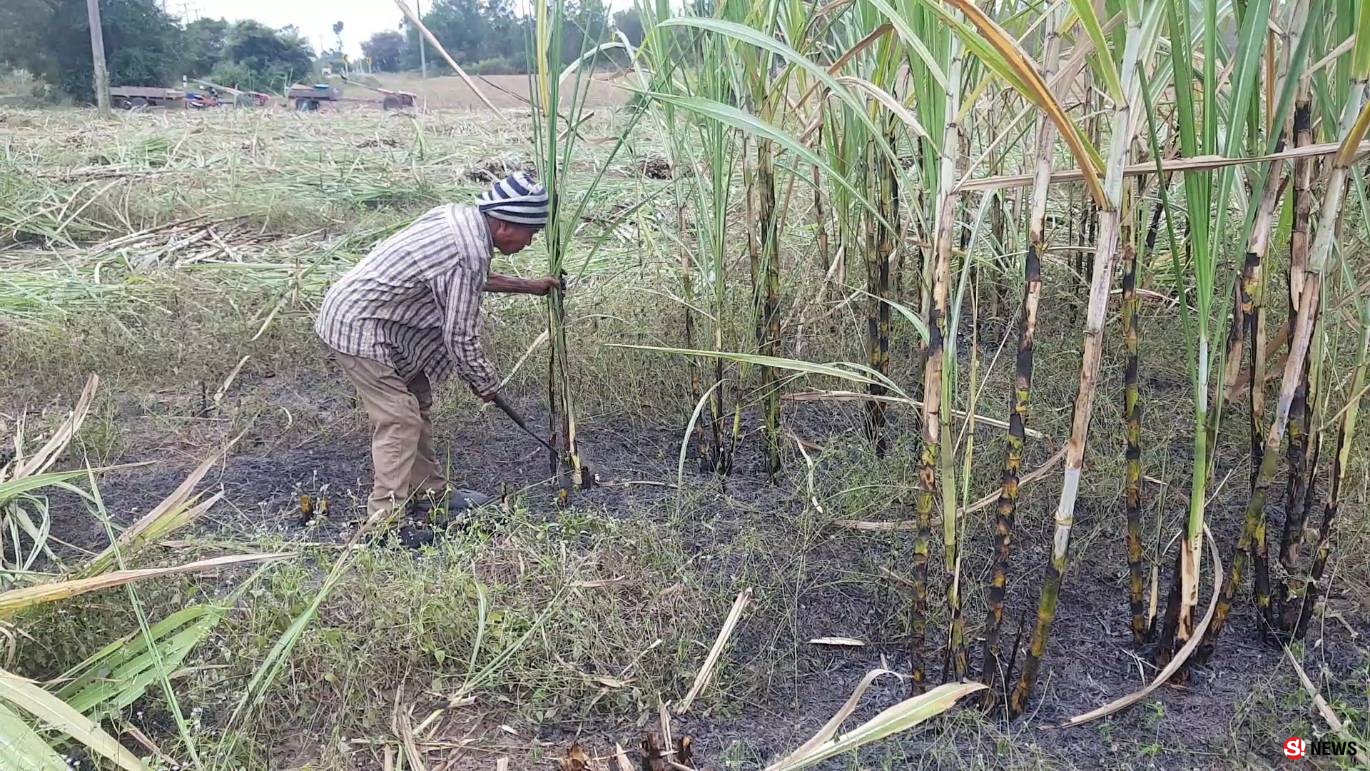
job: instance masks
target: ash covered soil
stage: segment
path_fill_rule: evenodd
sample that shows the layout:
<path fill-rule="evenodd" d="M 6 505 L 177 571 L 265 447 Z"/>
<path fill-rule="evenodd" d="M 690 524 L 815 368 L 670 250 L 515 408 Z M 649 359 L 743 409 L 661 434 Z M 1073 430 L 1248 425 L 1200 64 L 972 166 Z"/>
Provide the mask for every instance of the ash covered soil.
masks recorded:
<path fill-rule="evenodd" d="M 1261 640 L 1246 592 L 1239 598 L 1216 655 L 1184 684 L 1164 686 L 1128 711 L 1080 727 L 1061 729 L 1058 724 L 1139 688 L 1155 676 L 1148 651 L 1137 650 L 1130 640 L 1120 524 L 1122 504 L 1085 500 L 1077 517 L 1083 527 L 1076 538 L 1048 651 L 1027 718 L 1011 723 L 966 704 L 960 712 L 823 767 L 929 767 L 1244 768 L 1283 766 L 1283 740 L 1320 723 L 1279 645 Z M 697 768 L 759 767 L 802 744 L 828 720 L 867 673 L 876 668 L 910 671 L 906 638 L 909 589 L 897 577 L 908 574 L 913 535 L 823 528 L 820 538 L 796 540 L 792 529 L 810 501 L 802 455 L 790 453 L 790 477 L 775 485 L 766 483 L 759 437 L 751 432 L 725 489 L 687 464 L 690 522 L 678 535 L 688 552 L 703 556 L 747 533 L 774 551 L 753 558 L 776 563 L 777 586 L 759 586 L 724 654 L 724 665 L 744 681 L 738 700 L 725 705 L 703 704 L 672 720 L 672 733 L 693 738 Z M 365 432 L 355 432 L 272 444 L 241 442 L 200 486 L 226 492 L 222 503 L 177 538 L 238 541 L 278 535 L 297 542 L 344 542 L 361 519 L 371 469 Z M 621 518 L 655 517 L 675 506 L 680 426 L 634 424 L 604 415 L 583 417 L 579 439 L 601 484 L 574 496 L 574 506 Z M 518 498 L 534 517 L 552 521 L 561 515 L 548 479 L 546 451 L 492 408 L 437 422 L 439 455 L 449 456 L 454 484 Z M 1332 703 L 1363 704 L 1367 656 L 1358 639 L 1370 629 L 1359 612 L 1360 602 L 1334 583 L 1328 613 L 1315 616 L 1305 663 Z M 1047 498 L 1053 502 L 1060 474 L 1049 475 L 1023 509 L 1016 537 L 1004 633 L 1006 647 L 1018 634 L 1025 649 L 1051 537 Z M 133 520 L 178 487 L 195 463 L 143 451 L 120 460 L 157 463 L 108 473 L 101 478 L 101 495 L 117 516 Z M 574 741 L 607 758 L 616 742 L 631 750 L 658 718 L 656 712 L 514 726 L 555 757 Z M 786 415 L 792 432 L 823 448 L 859 446 L 856 412 L 805 406 Z M 79 547 L 103 545 L 104 530 L 70 499 L 54 505 L 54 533 Z M 875 681 L 847 727 L 909 696 L 905 682 L 888 675 Z M 929 619 L 929 683 L 943 681 L 944 622 Z M 720 595 L 736 594 L 737 552 L 724 559 L 699 561 L 714 573 Z M 845 470 L 813 450 L 817 489 L 836 489 Z M 329 497 L 330 517 L 305 524 L 297 503 L 300 493 Z M 983 605 L 966 607 L 973 674 L 979 670 Z M 978 513 L 968 551 L 988 555 L 992 508 Z M 1227 560 L 1237 515 L 1227 510 L 1215 535 Z M 935 547 L 929 575 L 934 609 L 942 604 L 940 550 Z M 826 635 L 858 638 L 863 647 L 824 647 L 807 642 Z M 514 400 L 529 417 L 544 415 L 536 398 Z M 983 582 L 985 569 L 967 557 L 968 582 Z M 1056 447 L 1035 447 L 1026 468 L 1042 463 Z M 490 755 L 477 755 L 450 768 L 485 768 Z M 911 517 L 892 504 L 867 519 Z M 871 565 L 895 566 L 885 580 L 870 581 Z M 493 722 L 492 747 L 504 737 Z"/>

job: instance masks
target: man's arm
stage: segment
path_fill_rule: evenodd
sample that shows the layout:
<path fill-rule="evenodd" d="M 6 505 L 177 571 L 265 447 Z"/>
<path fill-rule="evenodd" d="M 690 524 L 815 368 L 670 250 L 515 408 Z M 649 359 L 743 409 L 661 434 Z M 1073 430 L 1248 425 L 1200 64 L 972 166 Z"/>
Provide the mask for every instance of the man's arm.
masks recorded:
<path fill-rule="evenodd" d="M 478 288 L 479 276 L 459 266 L 429 283 L 444 312 L 443 336 L 457 372 L 480 398 L 490 402 L 498 388 L 499 380 L 496 371 L 484 353 L 479 337 L 479 317 L 480 297 Z"/>
<path fill-rule="evenodd" d="M 499 274 L 491 273 L 488 277 L 482 289 L 483 292 L 546 295 L 553 288 L 560 286 L 560 280 L 552 277 L 533 279 L 523 279 Z"/>

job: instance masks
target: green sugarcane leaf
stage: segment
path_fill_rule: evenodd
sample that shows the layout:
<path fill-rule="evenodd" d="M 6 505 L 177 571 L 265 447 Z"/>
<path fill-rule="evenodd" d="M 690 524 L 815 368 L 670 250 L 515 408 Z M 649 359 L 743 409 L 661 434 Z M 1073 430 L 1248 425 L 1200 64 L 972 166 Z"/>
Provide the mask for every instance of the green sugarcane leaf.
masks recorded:
<path fill-rule="evenodd" d="M 68 764 L 47 742 L 15 713 L 0 703 L 0 771 L 68 771 Z"/>
<path fill-rule="evenodd" d="M 858 287 L 850 286 L 846 287 L 870 298 L 875 299 L 888 305 L 906 319 L 914 329 L 922 342 L 926 344 L 929 336 L 926 322 L 913 310 L 907 306 L 890 299 L 878 296 Z"/>
<path fill-rule="evenodd" d="M 780 357 L 741 353 L 627 344 L 608 344 L 607 347 L 621 348 L 711 358 L 717 358 L 749 365 L 779 369 L 810 375 L 830 377 L 862 385 L 876 385 L 886 387 L 900 399 L 907 400 L 907 396 L 897 384 L 866 365 L 852 362 L 817 363 Z"/>
<path fill-rule="evenodd" d="M 1352 79 L 1359 80 L 1370 78 L 1370 10 L 1367 10 L 1367 3 L 1363 2 L 1356 3 L 1356 40 L 1353 51 L 1352 60 Z"/>
<path fill-rule="evenodd" d="M 121 746 L 118 741 L 106 733 L 95 723 L 58 698 L 30 681 L 4 670 L 0 670 L 0 700 L 30 715 L 45 725 L 60 732 L 128 771 L 141 771 L 145 768 L 141 761 Z"/>
<path fill-rule="evenodd" d="M 0 503 L 4 503 L 29 492 L 46 487 L 57 487 L 88 498 L 88 494 L 73 486 L 65 483 L 72 479 L 86 475 L 88 470 L 83 468 L 74 470 L 58 472 L 51 472 L 23 477 L 5 482 L 0 484 Z"/>
<path fill-rule="evenodd" d="M 684 97 L 656 92 L 645 92 L 646 96 L 664 102 L 670 103 L 701 116 L 724 123 L 754 136 L 774 142 L 808 163 L 818 167 L 826 173 L 869 211 L 875 219 L 887 228 L 895 229 L 868 199 L 844 176 L 840 174 L 794 136 L 747 112 L 730 105 L 699 97 Z"/>
<path fill-rule="evenodd" d="M 935 84 L 944 91 L 948 88 L 948 79 L 939 62 L 929 49 L 920 35 L 914 31 L 908 20 L 891 6 L 887 0 L 866 0 L 877 9 L 894 28 L 900 37 L 910 48 L 927 69 Z"/>
<path fill-rule="evenodd" d="M 1096 70 L 1102 74 L 1109 94 L 1115 104 L 1121 103 L 1124 97 L 1122 85 L 1112 53 L 1092 0 L 1070 0 L 1072 8 L 1095 48 L 1092 58 L 1096 66 Z"/>
<path fill-rule="evenodd" d="M 829 741 L 790 756 L 768 767 L 766 771 L 797 771 L 912 728 L 951 709 L 960 698 L 987 688 L 982 683 L 947 683 L 928 692 L 905 700 L 886 709 L 868 721 Z"/>
<path fill-rule="evenodd" d="M 220 607 L 201 605 L 184 609 L 149 627 L 150 636 L 159 649 L 155 654 L 139 632 L 123 639 L 120 648 L 101 659 L 96 658 L 90 667 L 79 673 L 76 680 L 58 691 L 58 695 L 79 711 L 93 718 L 103 718 L 117 713 L 136 701 L 161 677 L 161 671 L 173 671 L 178 668 L 193 647 L 198 644 L 221 618 L 224 610 Z M 159 671 L 156 653 L 160 655 L 162 665 Z M 108 645 L 101 653 L 110 651 Z"/>
<path fill-rule="evenodd" d="M 678 456 L 677 483 L 677 489 L 684 489 L 684 470 L 690 439 L 694 434 L 694 429 L 703 410 L 715 390 L 722 386 L 725 380 L 719 379 L 710 388 L 706 390 L 697 403 L 685 428 L 684 434 Z"/>
<path fill-rule="evenodd" d="M 72 695 L 95 679 L 107 676 L 107 674 L 138 655 L 146 647 L 133 643 L 134 639 L 140 636 L 140 631 L 134 631 L 114 641 L 57 677 L 54 682 L 66 683 L 57 693 L 63 699 L 70 701 Z M 181 609 L 151 626 L 149 630 L 154 638 L 160 638 L 181 627 L 197 620 L 210 611 L 211 605 L 195 605 Z"/>
<path fill-rule="evenodd" d="M 594 47 L 584 53 L 562 70 L 558 78 L 559 84 L 563 84 L 570 75 L 577 73 L 582 65 L 592 61 L 602 52 L 618 48 L 628 50 L 631 54 L 632 48 L 618 41 L 609 41 Z"/>
<path fill-rule="evenodd" d="M 897 162 L 897 154 L 885 141 L 879 130 L 866 112 L 864 103 L 843 86 L 827 70 L 784 43 L 747 26 L 727 21 L 694 17 L 678 17 L 659 22 L 658 27 L 691 27 L 722 34 L 772 52 L 799 67 L 823 84 L 828 90 L 853 109 L 858 118 L 869 131 L 874 141 L 891 161 Z"/>

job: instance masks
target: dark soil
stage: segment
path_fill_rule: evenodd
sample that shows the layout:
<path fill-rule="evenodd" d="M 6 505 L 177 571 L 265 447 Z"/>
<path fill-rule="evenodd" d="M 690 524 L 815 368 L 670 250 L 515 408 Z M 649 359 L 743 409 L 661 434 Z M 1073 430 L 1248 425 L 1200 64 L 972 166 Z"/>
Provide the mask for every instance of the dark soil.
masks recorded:
<path fill-rule="evenodd" d="M 862 754 L 861 767 L 1050 765 L 1089 768 L 1190 768 L 1275 766 L 1283 762 L 1280 747 L 1296 726 L 1318 725 L 1280 648 L 1258 639 L 1254 614 L 1243 594 L 1211 663 L 1195 669 L 1188 685 L 1162 687 L 1151 698 L 1111 718 L 1068 730 L 1053 726 L 1139 688 L 1154 675 L 1148 652 L 1135 650 L 1129 635 L 1120 531 L 1121 504 L 1082 503 L 1076 531 L 1084 536 L 1093 526 L 1098 537 L 1075 545 L 1046 659 L 1027 719 L 1010 724 L 995 715 L 957 721 L 964 731 L 916 730 Z M 769 486 L 760 467 L 759 447 L 744 447 L 726 490 L 688 466 L 686 483 L 700 491 L 692 506 L 707 519 L 683 535 L 692 551 L 706 555 L 745 530 L 763 532 L 785 581 L 758 590 L 723 659 L 739 701 L 672 718 L 674 735 L 693 737 L 698 768 L 721 768 L 726 759 L 771 760 L 804 742 L 836 711 L 863 676 L 874 668 L 909 669 L 904 633 L 907 589 L 896 581 L 851 580 L 857 569 L 886 564 L 906 574 L 912 536 L 827 530 L 815 541 L 796 543 L 791 528 L 806 503 L 803 458 L 791 457 L 793 478 Z M 297 446 L 238 448 L 205 485 L 221 485 L 234 506 L 220 505 L 197 526 L 201 536 L 248 537 L 275 534 L 306 541 L 344 540 L 360 517 L 369 483 L 369 443 L 360 432 Z M 642 516 L 673 501 L 680 427 L 625 425 L 591 415 L 582 420 L 581 444 L 601 483 L 575 499 L 617 516 Z M 491 493 L 516 492 L 537 516 L 557 517 L 545 451 L 492 409 L 439 427 L 439 452 L 449 452 L 454 483 Z M 1011 644 L 1020 618 L 1031 630 L 1040 575 L 1050 548 L 1049 507 L 1025 501 L 1012 568 L 1004 644 Z M 1359 701 L 1368 659 L 1346 625 L 1316 618 L 1308 640 L 1329 700 Z M 158 465 L 106 474 L 100 485 L 104 499 L 131 520 L 181 484 L 190 466 Z M 524 726 L 553 748 L 578 740 L 604 755 L 617 742 L 634 749 L 654 714 L 599 718 L 593 723 Z M 830 446 L 858 445 L 855 411 L 809 405 L 790 412 L 790 426 L 806 439 Z M 69 501 L 54 513 L 54 533 L 78 546 L 99 546 L 104 532 Z M 887 675 L 870 688 L 856 717 L 864 719 L 908 696 L 906 683 Z M 328 497 L 333 511 L 327 520 L 307 526 L 297 514 L 300 493 Z M 732 577 L 756 566 L 717 561 L 718 592 L 729 597 L 740 588 Z M 929 621 L 929 680 L 941 682 L 941 623 Z M 980 605 L 966 608 L 973 669 L 978 671 Z M 810 638 L 834 635 L 864 639 L 865 648 L 826 648 L 808 644 Z M 1236 516 L 1226 512 L 1217 536 L 1227 561 Z M 983 522 L 972 526 L 974 559 L 990 552 Z M 936 608 L 943 576 L 936 546 L 929 576 Z M 531 417 L 542 413 L 536 400 L 524 399 L 520 407 Z M 965 566 L 971 581 L 983 580 L 970 555 Z M 1058 476 L 1040 483 L 1053 503 Z M 1346 618 L 1362 635 L 1370 629 L 1349 611 Z M 1332 610 L 1351 605 L 1333 589 Z M 898 507 L 879 518 L 901 518 Z"/>

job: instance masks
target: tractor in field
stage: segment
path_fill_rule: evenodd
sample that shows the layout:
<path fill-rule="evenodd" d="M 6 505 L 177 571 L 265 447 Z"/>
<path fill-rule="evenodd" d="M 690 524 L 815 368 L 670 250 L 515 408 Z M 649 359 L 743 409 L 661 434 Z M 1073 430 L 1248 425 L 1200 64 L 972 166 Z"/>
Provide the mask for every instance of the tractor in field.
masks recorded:
<path fill-rule="evenodd" d="M 296 111 L 316 111 L 325 103 L 358 102 L 375 103 L 368 99 L 344 97 L 340 88 L 325 83 L 310 86 L 298 85 L 291 86 L 287 92 L 287 97 L 293 104 Z M 381 107 L 386 110 L 394 110 L 414 107 L 416 103 L 415 94 L 408 92 L 380 88 L 350 81 L 344 76 L 344 82 L 382 95 Z"/>
<path fill-rule="evenodd" d="M 229 104 L 240 107 L 266 106 L 270 100 L 269 94 L 259 92 L 242 90 L 201 79 L 190 79 L 186 82 L 191 82 L 203 87 L 207 90 L 207 95 L 188 91 L 187 96 L 188 102 L 192 95 L 202 99 L 208 96 L 214 102 L 203 106 L 216 106 L 222 104 Z"/>
<path fill-rule="evenodd" d="M 116 108 L 128 110 L 151 107 L 184 108 L 187 104 L 185 92 L 179 90 L 159 87 L 125 86 L 110 87 L 110 101 Z"/>

